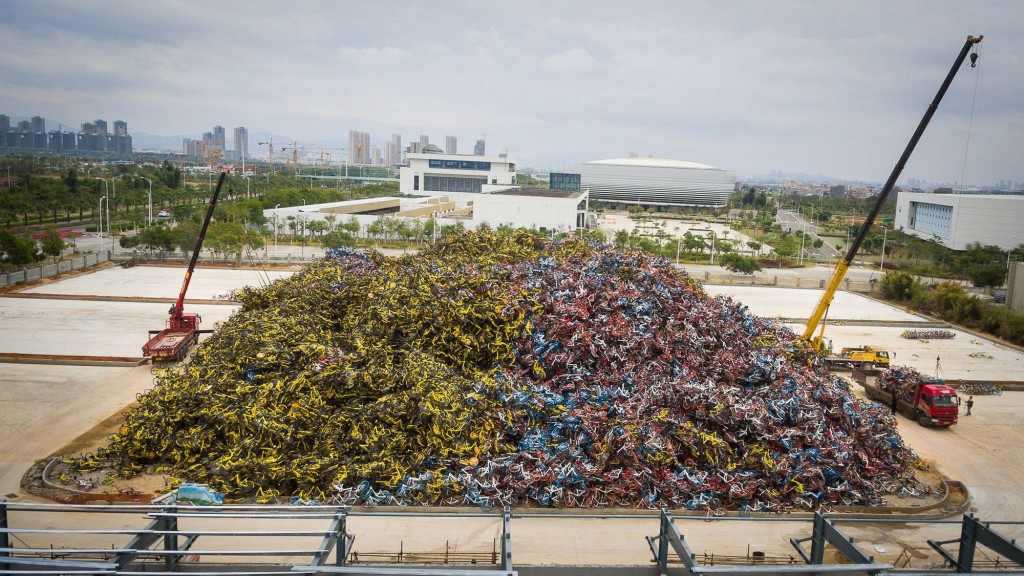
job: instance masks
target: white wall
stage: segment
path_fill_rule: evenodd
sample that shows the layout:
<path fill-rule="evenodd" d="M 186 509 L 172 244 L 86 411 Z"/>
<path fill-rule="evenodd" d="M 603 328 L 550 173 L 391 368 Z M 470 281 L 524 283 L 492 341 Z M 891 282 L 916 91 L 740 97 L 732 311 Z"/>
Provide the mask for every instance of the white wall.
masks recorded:
<path fill-rule="evenodd" d="M 474 227 L 485 221 L 493 228 L 503 224 L 515 227 L 567 231 L 576 230 L 577 206 L 585 201 L 585 196 L 565 198 L 554 198 L 531 196 L 496 194 L 480 194 L 474 201 L 473 219 Z"/>

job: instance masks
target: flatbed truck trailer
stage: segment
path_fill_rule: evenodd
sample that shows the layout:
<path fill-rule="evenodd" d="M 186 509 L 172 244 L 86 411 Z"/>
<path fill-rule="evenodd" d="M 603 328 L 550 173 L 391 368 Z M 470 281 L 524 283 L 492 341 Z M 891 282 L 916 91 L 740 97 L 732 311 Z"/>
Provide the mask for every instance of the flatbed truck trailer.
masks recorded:
<path fill-rule="evenodd" d="M 951 426 L 957 424 L 960 399 L 955 389 L 937 380 L 922 380 L 915 385 L 914 397 L 912 403 L 897 397 L 897 411 L 906 417 L 915 420 L 923 427 L 936 426 Z M 877 381 L 873 374 L 855 369 L 852 374 L 854 380 L 863 387 L 868 398 L 891 407 L 893 395 L 876 385 Z"/>

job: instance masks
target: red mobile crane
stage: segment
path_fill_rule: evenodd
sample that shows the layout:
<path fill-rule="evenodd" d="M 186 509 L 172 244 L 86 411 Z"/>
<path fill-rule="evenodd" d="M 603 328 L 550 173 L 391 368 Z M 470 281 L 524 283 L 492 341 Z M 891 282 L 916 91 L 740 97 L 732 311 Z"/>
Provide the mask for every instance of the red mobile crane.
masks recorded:
<path fill-rule="evenodd" d="M 200 317 L 197 313 L 184 313 L 183 308 L 184 298 L 190 282 L 216 203 L 227 173 L 221 172 L 216 188 L 211 199 L 178 297 L 175 303 L 170 309 L 166 328 L 160 331 L 150 331 L 151 339 L 142 347 L 143 355 L 155 362 L 180 360 L 184 358 L 190 346 L 198 342 Z"/>

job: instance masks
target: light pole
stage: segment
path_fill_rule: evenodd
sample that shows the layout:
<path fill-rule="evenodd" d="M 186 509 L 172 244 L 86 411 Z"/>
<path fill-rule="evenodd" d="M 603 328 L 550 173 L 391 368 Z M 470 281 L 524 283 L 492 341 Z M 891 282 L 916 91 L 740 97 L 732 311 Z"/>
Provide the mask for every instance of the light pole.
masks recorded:
<path fill-rule="evenodd" d="M 115 179 L 121 176 L 115 176 L 110 178 L 111 184 L 111 197 L 116 203 L 116 183 Z M 108 199 L 108 209 L 110 202 Z M 109 226 L 109 220 L 108 222 L 108 228 Z"/>
<path fill-rule="evenodd" d="M 105 193 L 102 199 L 106 199 L 109 192 L 109 187 L 107 183 L 106 179 L 97 177 L 94 178 L 101 181 L 104 183 L 104 189 Z M 102 229 L 103 215 L 102 211 L 103 207 L 103 200 L 101 200 L 100 207 L 100 234 L 102 235 L 103 230 Z M 109 202 L 108 204 L 108 230 L 109 228 Z"/>
<path fill-rule="evenodd" d="M 680 264 L 679 263 L 680 246 L 681 238 L 679 235 L 679 228 L 677 225 L 674 230 L 675 230 L 677 237 L 677 244 L 676 261 L 676 265 Z"/>
<path fill-rule="evenodd" d="M 711 260 L 710 264 L 713 266 L 714 265 L 715 251 L 715 244 L 716 236 L 714 231 L 710 231 L 708 235 L 711 239 Z"/>
<path fill-rule="evenodd" d="M 1008 272 L 1010 267 L 1010 258 L 1014 248 L 1012 246 L 1007 249 L 1007 265 L 1006 265 Z M 1019 239 L 1024 238 L 1024 236 L 1015 236 L 1011 238 L 1011 242 Z"/>
<path fill-rule="evenodd" d="M 802 267 L 804 256 L 804 247 L 807 227 L 807 223 L 803 221 L 803 232 L 801 235 L 801 243 L 800 252 L 799 263 Z"/>
<path fill-rule="evenodd" d="M 278 215 L 276 211 L 280 206 L 280 203 L 275 205 L 274 222 L 275 222 L 274 227 L 274 244 L 276 249 L 278 245 Z"/>
<path fill-rule="evenodd" d="M 148 177 L 140 176 L 141 179 L 146 180 L 149 184 L 148 207 L 148 224 L 152 225 L 153 218 L 152 209 L 152 182 Z"/>
<path fill-rule="evenodd" d="M 99 203 L 98 209 L 99 215 L 99 229 L 100 237 L 102 238 L 103 228 L 103 204 L 106 199 L 105 195 L 100 198 Z M 102 245 L 102 239 L 101 240 L 101 247 Z"/>
<path fill-rule="evenodd" d="M 880 265 L 880 271 L 884 273 L 884 267 L 885 251 L 886 241 L 887 229 L 883 223 L 883 242 L 881 258 Z"/>

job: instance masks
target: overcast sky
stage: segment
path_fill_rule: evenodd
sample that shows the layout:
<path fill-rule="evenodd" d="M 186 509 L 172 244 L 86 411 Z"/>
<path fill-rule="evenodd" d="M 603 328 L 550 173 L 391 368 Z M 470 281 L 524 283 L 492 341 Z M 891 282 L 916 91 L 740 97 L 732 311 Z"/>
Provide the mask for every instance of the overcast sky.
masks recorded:
<path fill-rule="evenodd" d="M 746 174 L 783 170 L 878 182 L 887 178 L 969 34 L 984 34 L 978 68 L 962 67 L 901 178 L 984 185 L 1006 180 L 1024 182 L 1024 2 L 1018 0 L 824 1 L 558 1 L 246 1 L 0 1 L 0 113 L 78 124 L 98 118 L 127 120 L 130 132 L 198 137 L 214 125 L 242 126 L 304 142 L 346 138 L 350 129 L 369 131 L 376 142 L 401 133 L 404 145 L 424 133 L 443 148 L 445 135 L 455 135 L 464 154 L 486 133 L 488 153 L 507 152 L 523 166 L 565 169 L 577 162 L 639 154 L 700 162 Z M 266 150 L 250 142 L 253 155 Z"/>

